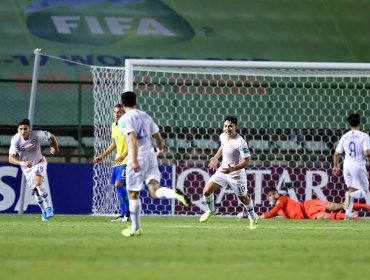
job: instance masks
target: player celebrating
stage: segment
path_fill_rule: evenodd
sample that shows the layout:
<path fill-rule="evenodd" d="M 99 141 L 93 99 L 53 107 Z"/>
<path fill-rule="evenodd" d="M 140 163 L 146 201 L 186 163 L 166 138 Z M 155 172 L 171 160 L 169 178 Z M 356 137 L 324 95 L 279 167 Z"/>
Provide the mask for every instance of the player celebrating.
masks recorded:
<path fill-rule="evenodd" d="M 115 159 L 114 166 L 111 178 L 111 184 L 114 185 L 116 191 L 118 195 L 118 197 L 121 215 L 116 218 L 111 222 L 128 222 L 130 215 L 129 208 L 129 204 L 128 193 L 126 187 L 126 179 L 127 151 L 127 146 L 126 139 L 124 135 L 120 130 L 118 125 L 118 121 L 124 112 L 123 106 L 120 103 L 114 106 L 113 116 L 115 120 L 112 124 L 111 132 L 112 142 L 102 154 L 98 156 L 94 159 L 94 163 L 98 163 L 102 162 L 104 158 L 117 149 Z"/>
<path fill-rule="evenodd" d="M 42 211 L 42 221 L 48 221 L 49 218 L 53 216 L 53 209 L 49 205 L 47 197 L 49 196 L 45 188 L 42 184 L 47 172 L 47 162 L 45 158 L 41 153 L 40 142 L 50 140 L 51 146 L 50 153 L 54 154 L 60 151 L 57 142 L 56 137 L 52 134 L 46 131 L 32 130 L 30 128 L 30 121 L 27 119 L 22 119 L 18 124 L 18 133 L 12 137 L 9 152 L 9 163 L 16 165 L 20 165 L 23 173 L 25 175 L 28 186 L 33 190 L 33 194 Z M 16 157 L 18 153 L 19 158 Z"/>
<path fill-rule="evenodd" d="M 274 205 L 273 209 L 265 213 L 260 216 L 261 219 L 274 217 L 279 216 L 290 219 L 314 219 L 343 220 L 345 217 L 345 213 L 330 213 L 332 212 L 339 211 L 344 209 L 343 204 L 336 203 L 319 200 L 315 199 L 302 202 L 298 202 L 294 200 L 287 196 L 281 195 L 277 192 L 279 191 L 275 188 L 270 188 L 267 192 L 270 203 Z M 354 204 L 354 209 L 358 210 L 363 209 L 370 209 L 370 205 L 364 204 L 358 204 Z M 356 212 L 351 213 L 351 218 L 355 219 L 358 218 L 358 213 Z"/>
<path fill-rule="evenodd" d="M 222 188 L 229 185 L 247 210 L 250 218 L 250 229 L 256 229 L 258 226 L 258 217 L 255 213 L 252 199 L 247 195 L 247 182 L 245 169 L 249 163 L 250 153 L 246 141 L 236 132 L 237 126 L 237 118 L 233 116 L 225 116 L 224 121 L 224 133 L 220 134 L 221 145 L 215 156 L 211 160 L 209 166 L 212 170 L 217 170 L 216 172 L 209 180 L 206 184 L 203 190 L 203 198 L 206 204 L 207 210 L 200 218 L 200 222 L 205 222 L 212 216 L 218 214 L 218 211 L 214 204 L 214 193 L 218 188 Z M 217 169 L 218 160 L 222 154 L 222 165 Z"/>
<path fill-rule="evenodd" d="M 142 234 L 142 230 L 140 226 L 140 215 L 142 207 L 139 192 L 146 183 L 150 194 L 153 199 L 178 199 L 184 206 L 190 206 L 191 202 L 190 198 L 179 190 L 173 190 L 166 187 L 159 187 L 160 178 L 160 174 L 157 160 L 157 156 L 163 148 L 163 142 L 158 127 L 146 112 L 136 109 L 136 96 L 134 92 L 129 91 L 121 94 L 121 99 L 126 113 L 119 119 L 119 125 L 127 137 L 128 147 L 127 180 L 130 202 L 130 209 L 132 224 L 131 228 L 124 229 L 121 234 L 126 237 L 134 236 L 138 236 Z M 151 145 L 151 137 L 154 137 L 157 147 L 157 155 Z"/>
<path fill-rule="evenodd" d="M 345 183 L 347 186 L 348 190 L 345 194 L 345 199 L 343 204 L 346 211 L 346 219 L 351 219 L 351 211 L 352 213 L 354 199 L 359 199 L 364 198 L 369 188 L 368 174 L 366 168 L 366 158 L 370 158 L 370 139 L 368 134 L 363 132 L 359 131 L 360 119 L 360 114 L 350 114 L 347 119 L 350 127 L 350 131 L 343 135 L 340 139 L 333 158 L 334 161 L 333 166 L 333 175 L 339 175 L 340 168 L 339 161 L 340 154 L 345 153 L 345 157 L 343 167 L 343 172 Z"/>

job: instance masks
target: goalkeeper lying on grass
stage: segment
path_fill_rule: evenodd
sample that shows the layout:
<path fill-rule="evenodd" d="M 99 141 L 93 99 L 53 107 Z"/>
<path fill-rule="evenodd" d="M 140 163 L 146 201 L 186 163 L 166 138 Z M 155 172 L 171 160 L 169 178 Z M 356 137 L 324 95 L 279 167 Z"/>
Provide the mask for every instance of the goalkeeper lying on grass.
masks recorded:
<path fill-rule="evenodd" d="M 344 209 L 342 203 L 336 203 L 314 199 L 302 202 L 298 202 L 294 200 L 287 196 L 279 194 L 276 188 L 269 188 L 268 191 L 268 198 L 270 202 L 274 205 L 273 209 L 259 216 L 261 219 L 274 217 L 279 216 L 290 219 L 320 219 L 337 220 L 341 220 L 345 219 L 345 213 L 337 212 Z M 353 209 L 357 210 L 364 209 L 370 209 L 370 205 L 364 204 L 354 203 Z M 358 219 L 358 212 L 353 212 L 350 219 Z M 239 218 L 247 217 L 247 213 L 240 212 L 238 215 Z"/>

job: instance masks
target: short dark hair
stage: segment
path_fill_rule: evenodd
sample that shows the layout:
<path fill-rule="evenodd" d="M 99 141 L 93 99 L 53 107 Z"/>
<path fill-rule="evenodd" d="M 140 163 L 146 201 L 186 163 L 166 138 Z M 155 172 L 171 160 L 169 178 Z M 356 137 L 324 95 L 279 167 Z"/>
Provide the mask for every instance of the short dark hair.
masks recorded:
<path fill-rule="evenodd" d="M 267 193 L 273 192 L 277 192 L 278 194 L 278 190 L 274 187 L 271 187 L 267 189 Z"/>
<path fill-rule="evenodd" d="M 229 121 L 236 125 L 237 125 L 237 118 L 231 115 L 226 115 L 224 118 L 224 122 L 227 121 Z"/>
<path fill-rule="evenodd" d="M 126 107 L 131 107 L 136 106 L 136 94 L 134 92 L 130 91 L 126 91 L 121 94 L 121 103 Z"/>
<path fill-rule="evenodd" d="M 122 110 L 123 106 L 123 105 L 119 103 L 115 105 L 114 108 L 121 108 Z"/>
<path fill-rule="evenodd" d="M 25 118 L 26 119 L 22 119 L 18 122 L 17 127 L 19 127 L 21 125 L 25 125 L 29 127 L 30 127 L 30 120 Z"/>
<path fill-rule="evenodd" d="M 360 122 L 360 115 L 356 113 L 352 114 L 350 114 L 347 119 L 348 122 L 351 127 L 355 127 L 359 126 Z"/>

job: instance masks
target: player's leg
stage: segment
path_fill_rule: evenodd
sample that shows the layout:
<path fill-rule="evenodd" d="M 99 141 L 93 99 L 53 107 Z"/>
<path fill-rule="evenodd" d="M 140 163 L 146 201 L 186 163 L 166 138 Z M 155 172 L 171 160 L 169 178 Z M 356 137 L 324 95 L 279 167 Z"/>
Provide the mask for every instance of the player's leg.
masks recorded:
<path fill-rule="evenodd" d="M 144 186 L 143 167 L 143 162 L 139 158 L 139 164 L 141 169 L 138 171 L 133 170 L 130 163 L 127 164 L 126 171 L 126 179 L 127 187 L 129 194 L 129 203 L 130 217 L 132 222 L 131 227 L 123 230 L 122 235 L 126 237 L 141 235 L 142 232 L 140 222 L 140 218 L 142 207 L 140 196 L 140 192 Z"/>
<path fill-rule="evenodd" d="M 120 166 L 116 166 L 114 169 L 112 176 L 112 181 L 114 181 L 114 186 L 117 193 L 121 215 L 112 221 L 117 221 L 126 222 L 128 221 L 130 216 L 129 205 L 129 200 L 128 193 L 126 187 L 126 165 L 122 165 Z"/>
<path fill-rule="evenodd" d="M 360 166 L 352 165 L 347 169 L 349 169 L 350 175 L 352 178 L 352 183 L 351 187 L 348 187 L 348 190 L 345 195 L 345 202 L 343 203 L 345 208 L 347 208 L 346 211 L 346 219 L 351 219 L 352 217 L 352 213 L 354 201 L 354 199 L 359 199 L 363 198 L 367 195 L 366 194 L 365 190 L 367 190 L 369 186 L 368 177 L 366 169 L 364 166 Z"/>
<path fill-rule="evenodd" d="M 217 175 L 217 173 L 216 173 L 209 179 L 205 186 L 203 190 L 203 199 L 207 209 L 205 213 L 201 215 L 200 220 L 198 221 L 203 222 L 207 221 L 210 217 L 218 214 L 218 209 L 215 207 L 214 202 L 214 192 L 218 189 L 222 187 L 222 186 L 225 187 L 227 183 L 222 177 L 222 175 Z"/>
<path fill-rule="evenodd" d="M 42 221 L 48 221 L 47 210 L 48 206 L 44 198 L 47 194 L 41 192 L 40 186 L 41 186 L 43 177 L 37 174 L 34 174 L 33 179 L 33 184 L 32 186 L 33 194 L 41 209 L 42 213 Z"/>
<path fill-rule="evenodd" d="M 142 208 L 141 199 L 140 201 L 139 191 L 133 191 L 129 190 L 130 206 L 130 215 L 132 223 L 131 228 L 127 228 L 123 230 L 122 231 L 122 235 L 126 237 L 137 236 L 141 235 L 142 231 L 140 223 L 140 216 Z"/>
<path fill-rule="evenodd" d="M 161 177 L 156 158 L 151 160 L 147 162 L 148 164 L 147 168 L 144 175 L 146 185 L 147 184 L 150 195 L 153 199 L 176 199 L 185 206 L 189 207 L 192 203 L 190 197 L 181 190 L 179 189 L 173 189 L 166 187 L 160 187 L 160 177 Z"/>

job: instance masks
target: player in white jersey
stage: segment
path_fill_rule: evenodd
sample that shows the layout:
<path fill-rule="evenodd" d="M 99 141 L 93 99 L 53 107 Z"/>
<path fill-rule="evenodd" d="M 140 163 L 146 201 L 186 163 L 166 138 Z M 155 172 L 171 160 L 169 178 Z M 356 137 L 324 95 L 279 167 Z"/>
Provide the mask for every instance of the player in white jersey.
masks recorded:
<path fill-rule="evenodd" d="M 146 112 L 136 109 L 136 97 L 135 93 L 128 91 L 121 94 L 121 100 L 125 110 L 125 114 L 119 119 L 119 125 L 125 134 L 128 146 L 128 159 L 126 173 L 126 181 L 130 200 L 129 207 L 131 216 L 132 226 L 122 231 L 122 235 L 126 237 L 134 236 L 138 236 L 142 234 L 142 230 L 140 226 L 141 202 L 139 195 L 145 183 L 147 185 L 150 195 L 154 199 L 178 199 L 184 206 L 191 206 L 191 199 L 179 189 L 174 190 L 166 187 L 159 187 L 160 178 L 160 174 L 158 166 L 157 156 L 163 148 L 163 141 L 159 132 L 159 128 L 152 119 Z M 151 137 L 154 137 L 157 147 L 156 153 L 151 142 Z"/>
<path fill-rule="evenodd" d="M 341 137 L 335 152 L 333 159 L 334 160 L 333 167 L 333 175 L 339 175 L 340 170 L 340 166 L 339 162 L 340 154 L 345 153 L 345 157 L 343 165 L 343 176 L 348 189 L 345 194 L 345 199 L 343 204 L 346 211 L 346 219 L 351 219 L 351 215 L 354 199 L 360 199 L 365 197 L 369 189 L 368 174 L 366 168 L 366 159 L 370 157 L 370 139 L 368 134 L 360 131 L 359 129 L 360 121 L 360 114 L 351 114 L 347 119 L 351 130 L 349 131 Z"/>
<path fill-rule="evenodd" d="M 33 194 L 42 211 L 42 221 L 48 221 L 49 218 L 53 216 L 53 210 L 49 205 L 47 197 L 48 195 L 45 188 L 42 184 L 47 172 L 47 161 L 41 152 L 40 143 L 42 141 L 50 141 L 51 145 L 50 153 L 54 154 L 60 151 L 57 142 L 56 137 L 52 134 L 46 131 L 34 130 L 30 130 L 30 121 L 27 119 L 22 119 L 18 124 L 18 133 L 12 137 L 9 152 L 9 163 L 16 165 L 20 165 L 23 173 L 25 175 L 28 186 L 33 190 Z"/>
<path fill-rule="evenodd" d="M 252 199 L 247 195 L 247 182 L 245 169 L 249 163 L 250 153 L 246 141 L 236 132 L 237 128 L 237 118 L 233 116 L 225 116 L 223 129 L 225 131 L 220 135 L 221 145 L 214 157 L 211 160 L 209 166 L 212 170 L 217 170 L 216 172 L 207 182 L 203 190 L 203 198 L 207 207 L 207 211 L 200 217 L 200 222 L 205 222 L 212 216 L 218 214 L 218 211 L 214 204 L 214 193 L 217 189 L 225 187 L 229 185 L 249 213 L 250 223 L 250 229 L 256 229 L 258 226 L 258 217 L 255 213 Z M 222 156 L 222 161 L 221 166 L 217 169 L 218 160 Z"/>

